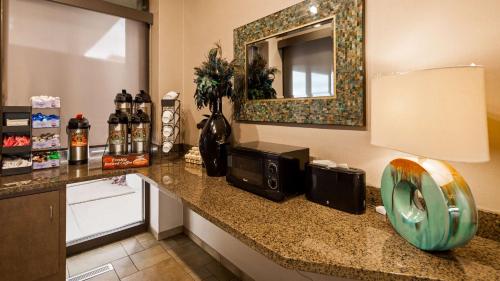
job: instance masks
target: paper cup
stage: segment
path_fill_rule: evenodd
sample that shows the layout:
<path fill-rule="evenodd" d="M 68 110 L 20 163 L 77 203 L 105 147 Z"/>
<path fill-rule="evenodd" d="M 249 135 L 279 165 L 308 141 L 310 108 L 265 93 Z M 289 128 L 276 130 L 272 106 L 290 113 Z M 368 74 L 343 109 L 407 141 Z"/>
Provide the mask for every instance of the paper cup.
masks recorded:
<path fill-rule="evenodd" d="M 172 110 L 167 110 L 163 112 L 162 117 L 162 122 L 164 123 L 168 123 L 172 121 L 173 120 L 174 114 Z"/>
<path fill-rule="evenodd" d="M 173 145 L 171 142 L 164 142 L 162 147 L 162 151 L 165 153 L 171 152 L 169 151 L 172 149 Z"/>
<path fill-rule="evenodd" d="M 167 138 L 173 135 L 174 131 L 174 128 L 172 126 L 168 125 L 167 125 L 163 127 L 163 136 Z"/>

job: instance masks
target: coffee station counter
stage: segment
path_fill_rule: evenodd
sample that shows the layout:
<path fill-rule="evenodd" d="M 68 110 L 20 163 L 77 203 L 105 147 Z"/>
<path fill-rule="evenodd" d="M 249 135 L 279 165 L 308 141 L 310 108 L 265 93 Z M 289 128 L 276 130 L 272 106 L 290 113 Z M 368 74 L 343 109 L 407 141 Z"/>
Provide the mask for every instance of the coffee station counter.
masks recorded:
<path fill-rule="evenodd" d="M 126 170 L 102 170 L 100 159 L 91 160 L 88 165 L 76 166 L 62 165 L 60 169 L 38 171 L 24 175 L 0 177 L 0 199 L 53 190 L 65 184 L 132 173 L 140 173 L 147 180 L 155 183 L 158 187 L 178 196 L 186 206 L 259 253 L 285 268 L 358 280 L 500 280 L 500 242 L 476 236 L 468 245 L 448 252 L 434 253 L 425 252 L 413 247 L 395 232 L 388 221 L 369 206 L 365 214 L 353 215 L 322 206 L 308 201 L 302 196 L 296 197 L 281 203 L 276 203 L 230 186 L 223 177 L 219 178 L 208 177 L 199 166 L 186 164 L 182 161 L 170 161 L 155 159 L 150 167 Z"/>

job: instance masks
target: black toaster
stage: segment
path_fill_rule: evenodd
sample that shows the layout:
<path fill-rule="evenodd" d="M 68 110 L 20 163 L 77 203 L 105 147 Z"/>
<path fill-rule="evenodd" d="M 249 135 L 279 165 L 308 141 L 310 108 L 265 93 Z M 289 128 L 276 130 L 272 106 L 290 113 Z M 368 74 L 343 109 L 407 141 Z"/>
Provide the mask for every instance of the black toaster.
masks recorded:
<path fill-rule="evenodd" d="M 307 164 L 306 171 L 306 198 L 313 202 L 353 214 L 361 214 L 365 212 L 366 206 L 366 192 L 365 173 L 363 170 L 351 168 L 328 167 L 312 164 Z"/>

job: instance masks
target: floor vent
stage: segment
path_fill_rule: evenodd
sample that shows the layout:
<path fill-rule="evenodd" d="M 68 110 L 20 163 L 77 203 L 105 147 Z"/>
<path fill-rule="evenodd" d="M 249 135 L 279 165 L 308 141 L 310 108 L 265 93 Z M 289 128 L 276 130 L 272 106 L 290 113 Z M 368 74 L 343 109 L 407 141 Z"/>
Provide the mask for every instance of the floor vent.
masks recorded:
<path fill-rule="evenodd" d="M 107 265 L 102 266 L 88 271 L 72 277 L 68 278 L 67 281 L 82 281 L 87 280 L 92 278 L 110 271 L 114 270 L 113 266 L 111 264 L 107 264 Z"/>

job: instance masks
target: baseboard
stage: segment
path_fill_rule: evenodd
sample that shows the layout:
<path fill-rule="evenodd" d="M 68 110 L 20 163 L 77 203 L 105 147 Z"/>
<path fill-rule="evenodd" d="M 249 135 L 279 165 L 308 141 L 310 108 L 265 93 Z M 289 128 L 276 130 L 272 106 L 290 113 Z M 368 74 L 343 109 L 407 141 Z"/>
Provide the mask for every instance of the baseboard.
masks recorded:
<path fill-rule="evenodd" d="M 174 236 L 180 234 L 184 232 L 184 230 L 183 226 L 179 226 L 168 230 L 163 231 L 159 233 L 154 230 L 155 229 L 150 228 L 149 231 L 152 233 L 156 240 L 160 241 Z"/>

